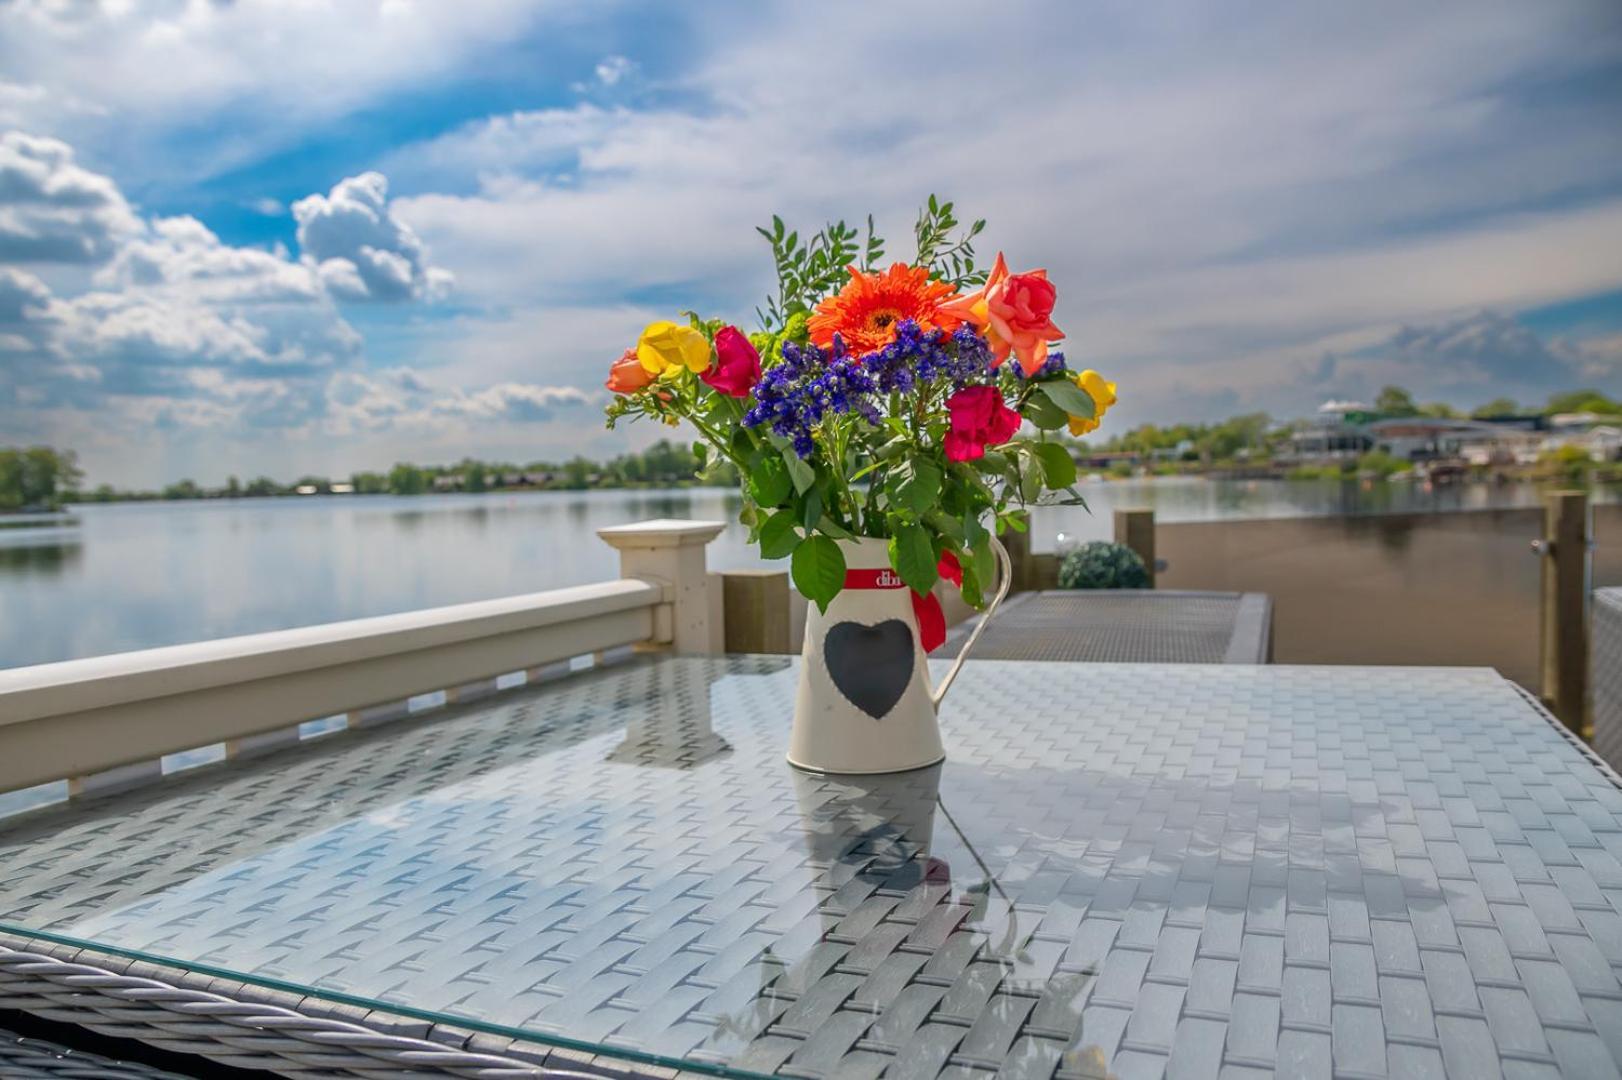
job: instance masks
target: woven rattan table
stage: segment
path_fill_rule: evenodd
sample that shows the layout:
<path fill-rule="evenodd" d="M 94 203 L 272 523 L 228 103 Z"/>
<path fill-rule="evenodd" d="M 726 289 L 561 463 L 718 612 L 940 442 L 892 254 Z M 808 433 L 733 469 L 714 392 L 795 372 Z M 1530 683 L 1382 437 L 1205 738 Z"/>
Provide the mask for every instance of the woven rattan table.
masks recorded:
<path fill-rule="evenodd" d="M 296 1076 L 535 1075 L 543 1065 L 603 1074 L 989 1078 L 995 1076 L 1617 1076 L 1622 1052 L 1622 796 L 1611 773 L 1491 670 L 971 662 L 942 714 L 949 756 L 944 767 L 880 779 L 809 777 L 782 762 L 797 671 L 789 659 L 651 659 L 169 780 L 162 785 L 0 824 L 0 1007 L 84 1022 Z"/>

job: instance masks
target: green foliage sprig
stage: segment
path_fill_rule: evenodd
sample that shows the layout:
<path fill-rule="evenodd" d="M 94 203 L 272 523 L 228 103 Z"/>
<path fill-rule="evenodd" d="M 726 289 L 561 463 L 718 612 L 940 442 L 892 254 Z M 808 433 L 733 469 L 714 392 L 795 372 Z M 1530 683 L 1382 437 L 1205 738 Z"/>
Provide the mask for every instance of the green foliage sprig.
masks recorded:
<path fill-rule="evenodd" d="M 916 265 L 930 267 L 932 278 L 948 282 L 958 289 L 978 287 L 986 282 L 990 270 L 976 267 L 972 240 L 985 229 L 986 219 L 977 219 L 954 241 L 951 234 L 959 225 L 954 213 L 954 204 L 950 201 L 941 202 L 931 193 L 925 207 L 921 208 L 914 228 L 917 245 Z"/>
<path fill-rule="evenodd" d="M 822 297 L 838 289 L 847 277 L 847 269 L 863 251 L 857 244 L 858 232 L 841 220 L 827 225 L 802 246 L 798 231 L 788 230 L 780 216 L 774 215 L 771 229 L 757 226 L 757 231 L 771 244 L 778 282 L 777 293 L 767 298 L 765 309 L 757 307 L 756 312 L 763 330 L 770 331 L 783 327 L 793 315 L 809 312 Z M 873 257 L 875 239 L 869 217 L 866 249 L 869 259 Z M 882 256 L 883 241 L 878 239 L 876 251 Z"/>

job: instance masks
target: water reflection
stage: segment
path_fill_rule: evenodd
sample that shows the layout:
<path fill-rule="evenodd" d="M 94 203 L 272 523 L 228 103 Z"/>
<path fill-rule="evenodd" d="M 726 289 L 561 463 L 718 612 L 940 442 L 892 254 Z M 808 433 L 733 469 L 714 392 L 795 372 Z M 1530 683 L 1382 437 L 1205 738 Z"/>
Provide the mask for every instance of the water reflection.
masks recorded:
<path fill-rule="evenodd" d="M 74 568 L 82 557 L 82 547 L 75 537 L 67 540 L 57 539 L 20 543 L 12 542 L 0 543 L 0 574 L 7 573 L 45 577 L 57 575 Z"/>

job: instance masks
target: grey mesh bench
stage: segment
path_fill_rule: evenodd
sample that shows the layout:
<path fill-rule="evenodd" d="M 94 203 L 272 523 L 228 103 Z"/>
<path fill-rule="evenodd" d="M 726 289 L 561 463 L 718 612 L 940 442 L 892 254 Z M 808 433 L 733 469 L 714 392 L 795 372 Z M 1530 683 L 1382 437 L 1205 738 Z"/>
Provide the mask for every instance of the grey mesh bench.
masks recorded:
<path fill-rule="evenodd" d="M 1211 663 L 1246 664 L 1270 663 L 1272 658 L 1271 603 L 1266 594 L 1175 590 L 1055 590 L 1017 594 L 1005 602 L 975 646 L 975 658 L 1084 662 Z M 950 655 L 972 629 L 975 619 L 954 629 L 940 655 Z"/>

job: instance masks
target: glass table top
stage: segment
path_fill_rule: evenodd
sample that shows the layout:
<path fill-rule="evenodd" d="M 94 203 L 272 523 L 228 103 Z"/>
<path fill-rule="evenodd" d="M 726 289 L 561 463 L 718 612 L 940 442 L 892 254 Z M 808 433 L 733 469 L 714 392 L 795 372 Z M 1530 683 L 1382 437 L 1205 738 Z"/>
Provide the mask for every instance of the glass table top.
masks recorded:
<path fill-rule="evenodd" d="M 1490 670 L 969 663 L 944 707 L 945 765 L 887 777 L 818 777 L 784 763 L 798 661 L 737 657 L 642 660 L 178 778 L 147 789 L 0 822 L 0 927 L 474 1028 L 700 1070 L 805 1076 L 1121 1076 L 1277 1069 L 1292 1075 L 1488 1075 L 1505 1068 L 1616 1076 L 1622 1052 L 1622 795 L 1609 777 Z"/>

